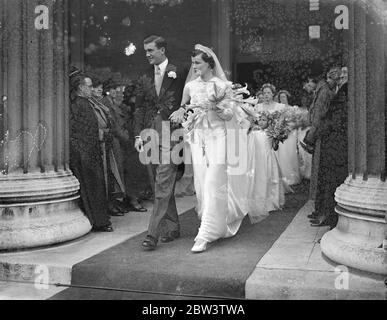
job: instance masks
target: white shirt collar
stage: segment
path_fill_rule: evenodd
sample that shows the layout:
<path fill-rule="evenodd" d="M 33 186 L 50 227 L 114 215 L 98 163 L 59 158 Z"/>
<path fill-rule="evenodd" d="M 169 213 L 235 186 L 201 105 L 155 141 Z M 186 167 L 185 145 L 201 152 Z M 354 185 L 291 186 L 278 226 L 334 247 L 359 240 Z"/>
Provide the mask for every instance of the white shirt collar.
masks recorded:
<path fill-rule="evenodd" d="M 167 67 L 169 63 L 168 58 L 165 61 L 159 65 L 160 71 L 161 69 L 161 73 L 162 75 L 164 74 Z M 155 72 L 156 70 L 156 65 L 155 67 Z"/>

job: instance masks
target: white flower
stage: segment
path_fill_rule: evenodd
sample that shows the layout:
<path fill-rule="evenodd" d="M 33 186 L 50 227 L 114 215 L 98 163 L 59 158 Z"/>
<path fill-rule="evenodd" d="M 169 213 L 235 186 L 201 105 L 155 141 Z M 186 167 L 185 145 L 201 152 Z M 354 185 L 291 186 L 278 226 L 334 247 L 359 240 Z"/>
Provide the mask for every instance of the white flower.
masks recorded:
<path fill-rule="evenodd" d="M 136 51 L 137 50 L 136 46 L 132 43 L 131 42 L 129 46 L 125 48 L 125 53 L 128 57 L 129 56 L 133 55 Z"/>
<path fill-rule="evenodd" d="M 171 70 L 168 74 L 168 77 L 171 78 L 176 79 L 177 77 L 177 76 L 176 72 L 172 71 Z"/>

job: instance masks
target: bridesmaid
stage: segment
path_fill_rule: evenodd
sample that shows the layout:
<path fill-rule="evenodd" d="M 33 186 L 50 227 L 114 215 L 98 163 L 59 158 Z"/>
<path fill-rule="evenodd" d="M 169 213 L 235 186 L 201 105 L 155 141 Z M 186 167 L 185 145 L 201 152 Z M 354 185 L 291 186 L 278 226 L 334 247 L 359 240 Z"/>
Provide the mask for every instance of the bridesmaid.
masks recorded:
<path fill-rule="evenodd" d="M 286 139 L 282 145 L 281 143 L 278 152 L 280 166 L 283 174 L 286 181 L 289 185 L 296 185 L 301 182 L 300 165 L 299 166 L 298 150 L 297 146 L 298 142 L 298 130 L 294 128 L 291 132 L 287 140 Z M 289 100 L 291 96 L 289 92 L 285 90 L 281 90 L 278 94 L 279 100 L 281 104 L 285 105 L 286 109 L 296 108 L 289 105 Z"/>
<path fill-rule="evenodd" d="M 279 210 L 285 205 L 285 186 L 276 154 L 272 147 L 272 143 L 266 133 L 268 125 L 269 112 L 261 112 L 259 115 L 258 126 L 254 126 L 248 136 L 248 173 L 247 177 L 248 191 L 247 196 L 250 221 L 253 223 L 258 223 L 268 216 L 269 212 Z"/>

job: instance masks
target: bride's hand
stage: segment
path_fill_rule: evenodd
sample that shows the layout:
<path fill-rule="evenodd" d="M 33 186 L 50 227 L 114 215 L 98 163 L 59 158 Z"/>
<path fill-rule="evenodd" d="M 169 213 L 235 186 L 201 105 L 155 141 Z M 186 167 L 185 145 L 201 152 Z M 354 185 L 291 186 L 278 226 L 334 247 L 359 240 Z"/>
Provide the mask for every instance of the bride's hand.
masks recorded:
<path fill-rule="evenodd" d="M 169 119 L 171 120 L 171 122 L 177 123 L 181 123 L 185 122 L 185 118 L 186 112 L 184 108 L 180 108 L 180 109 L 176 111 L 173 113 L 172 114 Z"/>

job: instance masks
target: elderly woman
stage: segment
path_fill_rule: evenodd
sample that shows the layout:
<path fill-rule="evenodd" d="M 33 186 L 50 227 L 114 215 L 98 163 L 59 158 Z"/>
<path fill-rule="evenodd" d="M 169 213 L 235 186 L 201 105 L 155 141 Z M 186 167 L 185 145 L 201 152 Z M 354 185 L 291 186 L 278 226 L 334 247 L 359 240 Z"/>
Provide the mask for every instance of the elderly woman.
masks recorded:
<path fill-rule="evenodd" d="M 92 80 L 85 75 L 79 74 L 74 74 L 71 79 L 70 134 L 70 167 L 76 177 L 80 183 L 80 195 L 81 197 L 80 206 L 92 224 L 94 231 L 109 232 L 113 232 L 108 211 L 108 200 L 106 196 L 106 191 L 102 153 L 98 120 L 90 100 L 92 93 Z"/>

